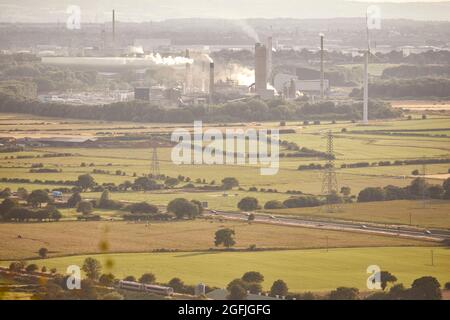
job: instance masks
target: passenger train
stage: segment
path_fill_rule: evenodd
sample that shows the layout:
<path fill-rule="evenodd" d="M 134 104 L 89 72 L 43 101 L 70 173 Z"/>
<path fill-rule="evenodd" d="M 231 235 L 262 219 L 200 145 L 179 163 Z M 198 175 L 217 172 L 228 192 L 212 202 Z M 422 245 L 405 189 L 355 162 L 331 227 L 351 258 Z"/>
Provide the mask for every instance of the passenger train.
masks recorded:
<path fill-rule="evenodd" d="M 174 292 L 173 288 L 156 285 L 137 283 L 139 282 L 126 281 L 122 280 L 120 281 L 119 282 L 119 288 L 121 289 L 152 293 L 161 295 L 172 296 Z"/>

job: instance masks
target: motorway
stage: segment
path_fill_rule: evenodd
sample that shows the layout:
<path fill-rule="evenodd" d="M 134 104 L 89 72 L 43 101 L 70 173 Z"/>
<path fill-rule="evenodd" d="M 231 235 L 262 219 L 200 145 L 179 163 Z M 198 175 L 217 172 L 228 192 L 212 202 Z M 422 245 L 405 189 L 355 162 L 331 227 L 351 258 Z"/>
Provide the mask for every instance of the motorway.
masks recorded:
<path fill-rule="evenodd" d="M 275 216 L 266 214 L 254 213 L 256 219 L 252 222 L 268 223 L 278 225 L 293 226 L 329 230 L 358 232 L 407 238 L 420 240 L 437 241 L 441 241 L 445 239 L 450 239 L 450 230 L 438 229 L 421 229 L 404 226 L 374 224 L 366 222 L 351 222 L 341 221 L 319 220 L 309 220 L 301 217 L 285 216 Z M 249 213 L 231 212 L 210 210 L 205 213 L 211 216 L 219 216 L 225 219 L 236 220 L 242 220 L 247 221 Z"/>

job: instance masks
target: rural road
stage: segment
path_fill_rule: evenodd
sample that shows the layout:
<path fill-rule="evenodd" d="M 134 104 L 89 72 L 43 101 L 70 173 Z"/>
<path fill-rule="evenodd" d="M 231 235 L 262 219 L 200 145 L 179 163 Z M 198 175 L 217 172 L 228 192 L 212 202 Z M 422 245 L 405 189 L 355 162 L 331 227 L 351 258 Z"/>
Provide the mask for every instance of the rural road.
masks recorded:
<path fill-rule="evenodd" d="M 353 222 L 331 221 L 327 220 L 309 220 L 297 217 L 281 216 L 272 216 L 265 214 L 255 214 L 255 218 L 254 222 L 270 223 L 272 224 L 303 227 L 328 230 L 345 231 L 361 232 L 365 233 L 385 235 L 422 240 L 439 241 L 450 238 L 450 230 L 437 230 L 433 229 L 427 231 L 431 232 L 426 234 L 425 229 L 422 230 L 404 227 L 374 225 L 364 222 L 355 223 Z M 247 221 L 248 217 L 246 213 L 218 211 L 210 210 L 206 213 L 212 216 L 222 216 L 223 218 L 235 220 L 243 220 Z"/>

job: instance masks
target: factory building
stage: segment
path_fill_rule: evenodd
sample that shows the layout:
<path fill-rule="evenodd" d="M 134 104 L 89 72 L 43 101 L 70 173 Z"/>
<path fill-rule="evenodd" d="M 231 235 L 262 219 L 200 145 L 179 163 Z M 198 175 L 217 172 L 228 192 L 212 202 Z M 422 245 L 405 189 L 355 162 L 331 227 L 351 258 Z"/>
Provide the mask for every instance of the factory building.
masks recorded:
<path fill-rule="evenodd" d="M 149 101 L 150 99 L 150 88 L 146 87 L 136 87 L 134 90 L 134 96 L 135 100 L 140 100 Z"/>
<path fill-rule="evenodd" d="M 275 89 L 279 92 L 283 92 L 283 96 L 287 99 L 294 99 L 302 94 L 315 95 L 320 96 L 321 92 L 321 79 L 305 80 L 299 80 L 296 75 L 281 73 L 279 73 L 274 76 L 274 85 Z M 327 96 L 330 88 L 329 86 L 329 82 L 328 78 L 323 80 L 324 91 Z"/>

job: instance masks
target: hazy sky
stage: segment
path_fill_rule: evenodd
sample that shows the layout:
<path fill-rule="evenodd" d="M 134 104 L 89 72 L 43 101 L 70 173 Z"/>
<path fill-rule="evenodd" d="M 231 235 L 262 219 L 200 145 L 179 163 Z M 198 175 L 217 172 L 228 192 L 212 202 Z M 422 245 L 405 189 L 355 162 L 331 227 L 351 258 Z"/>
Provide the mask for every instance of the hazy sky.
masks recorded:
<path fill-rule="evenodd" d="M 118 19 L 122 21 L 135 21 L 162 20 L 174 18 L 190 18 L 194 17 L 207 18 L 233 18 L 237 19 L 252 18 L 274 18 L 278 17 L 301 18 L 361 17 L 365 16 L 365 10 L 369 4 L 360 0 L 349 1 L 345 0 L 38 0 L 0 0 L 0 22 L 51 22 L 64 21 L 67 17 L 66 9 L 70 5 L 77 5 L 81 8 L 82 20 L 86 22 L 101 22 L 110 20 L 110 13 L 113 8 L 117 11 Z M 433 0 L 412 1 L 404 0 L 375 0 L 370 3 L 379 3 L 384 18 L 401 18 L 427 20 L 450 20 L 450 2 L 437 2 Z"/>

